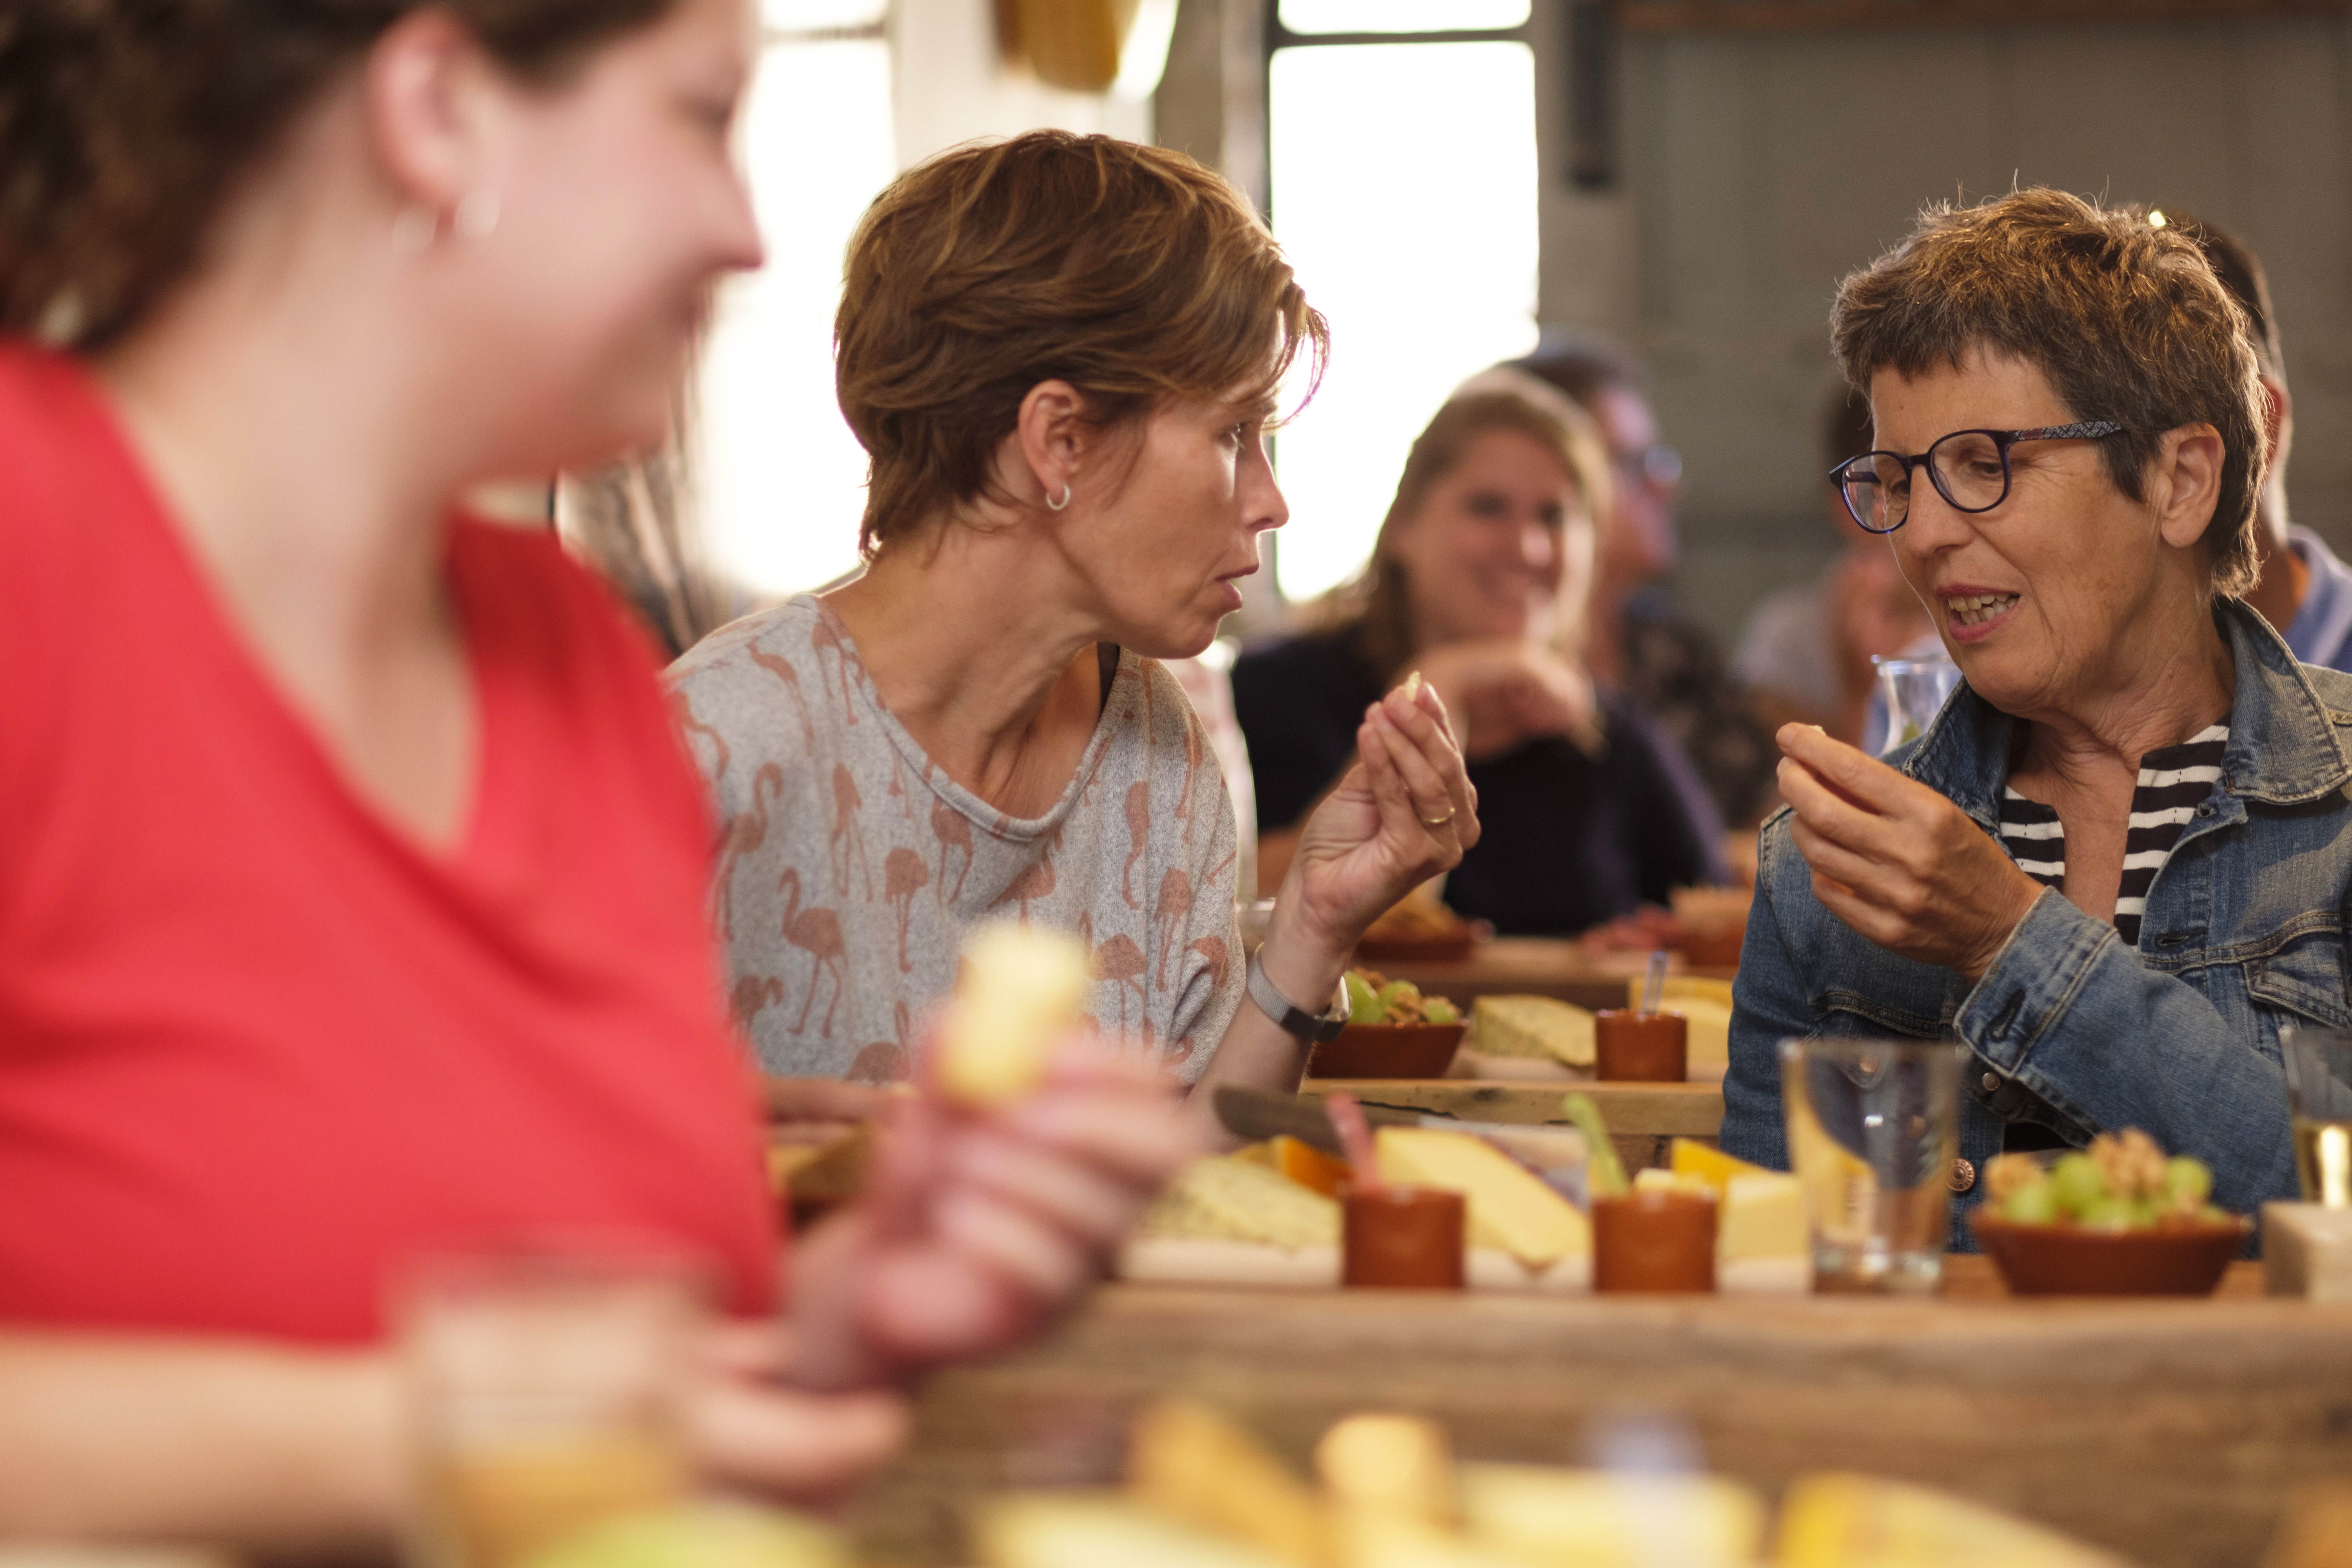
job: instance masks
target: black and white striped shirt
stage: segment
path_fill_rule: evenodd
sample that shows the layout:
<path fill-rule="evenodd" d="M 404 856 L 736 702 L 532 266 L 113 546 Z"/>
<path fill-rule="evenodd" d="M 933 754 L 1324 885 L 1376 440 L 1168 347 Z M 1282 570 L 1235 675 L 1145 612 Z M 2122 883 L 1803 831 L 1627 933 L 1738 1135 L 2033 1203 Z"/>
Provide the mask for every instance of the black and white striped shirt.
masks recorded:
<path fill-rule="evenodd" d="M 2113 921 L 2127 944 L 2137 946 L 2147 892 L 2195 812 L 2218 784 L 2229 732 L 2226 724 L 2215 724 L 2179 745 L 2151 752 L 2142 758 L 2131 804 L 2123 870 Z M 2062 887 L 2065 869 L 2064 830 L 2054 809 L 2006 788 L 2000 808 L 2000 841 L 2021 869 L 2044 886 Z"/>

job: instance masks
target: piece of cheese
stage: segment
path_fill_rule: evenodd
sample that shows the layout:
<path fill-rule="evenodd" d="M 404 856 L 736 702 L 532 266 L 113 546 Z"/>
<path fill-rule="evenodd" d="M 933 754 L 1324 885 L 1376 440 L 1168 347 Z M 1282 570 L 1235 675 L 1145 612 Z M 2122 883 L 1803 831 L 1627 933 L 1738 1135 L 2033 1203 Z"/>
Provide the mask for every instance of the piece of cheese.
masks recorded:
<path fill-rule="evenodd" d="M 1717 1148 L 1688 1138 L 1675 1138 L 1671 1144 L 1670 1167 L 1675 1174 L 1696 1176 L 1705 1181 L 1721 1195 L 1733 1177 L 1745 1174 L 1769 1173 L 1765 1168 L 1724 1153 Z"/>
<path fill-rule="evenodd" d="M 1341 1510 L 1379 1516 L 1388 1521 L 1441 1524 L 1452 1520 L 1456 1508 L 1451 1447 L 1444 1428 L 1432 1421 L 1401 1415 L 1360 1414 L 1345 1417 L 1328 1428 L 1315 1448 L 1314 1466 L 1327 1493 Z"/>
<path fill-rule="evenodd" d="M 1637 1191 L 1685 1192 L 1719 1199 L 1720 1194 L 1713 1185 L 1699 1176 L 1665 1169 L 1652 1167 L 1636 1172 L 1633 1179 L 1633 1189 Z"/>
<path fill-rule="evenodd" d="M 1031 1091 L 1042 1078 L 1048 1055 L 1076 1023 L 1090 984 L 1086 948 L 1074 937 L 1020 925 L 999 923 L 982 927 L 966 944 L 960 986 L 940 1024 L 936 1065 L 939 1084 L 950 1098 L 978 1108 L 1000 1105 Z"/>
<path fill-rule="evenodd" d="M 1013 1494 L 991 1500 L 977 1510 L 971 1533 L 976 1554 L 985 1568 L 1308 1568 L 1250 1544 L 1216 1536 L 1145 1509 L 1119 1495 L 1082 1494 Z"/>
<path fill-rule="evenodd" d="M 1494 995 L 1477 997 L 1472 1003 L 1469 1035 L 1465 1047 L 1484 1055 L 1552 1059 L 1570 1067 L 1591 1068 L 1596 1059 L 1594 1015 L 1588 1010 L 1549 997 L 1523 995 Z"/>
<path fill-rule="evenodd" d="M 1264 1165 L 1233 1156 L 1210 1156 L 1193 1161 L 1149 1209 L 1139 1228 L 1146 1235 L 1220 1238 L 1295 1248 L 1338 1244 L 1340 1228 L 1339 1204 Z"/>
<path fill-rule="evenodd" d="M 1382 1127 L 1376 1133 L 1379 1163 L 1383 1180 L 1402 1184 L 1428 1186 L 1462 1193 L 1467 1200 L 1467 1225 L 1470 1245 L 1505 1250 L 1531 1267 L 1547 1267 L 1563 1257 L 1591 1252 L 1590 1229 L 1584 1215 L 1545 1182 L 1492 1145 L 1472 1135 L 1423 1128 Z"/>
<path fill-rule="evenodd" d="M 1606 1471 L 1502 1464 L 1468 1464 L 1459 1470 L 1464 1521 L 1474 1537 L 1529 1564 L 1559 1564 L 1563 1568 L 1643 1568 L 1664 1561 L 1696 1568 L 1745 1568 L 1759 1559 L 1766 1513 L 1761 1498 L 1744 1485 L 1706 1475 L 1622 1475 Z"/>
<path fill-rule="evenodd" d="M 1361 1516 L 1342 1512 L 1337 1531 L 1341 1549 L 1338 1559 L 1340 1568 L 1531 1568 L 1526 1559 L 1496 1552 L 1477 1541 L 1411 1521 L 1397 1521 L 1378 1515 Z"/>
<path fill-rule="evenodd" d="M 1732 1258 L 1811 1255 L 1811 1237 L 1802 1184 L 1795 1175 L 1769 1172 L 1755 1172 L 1733 1176 L 1725 1187 L 1717 1234 L 1718 1258 Z"/>
<path fill-rule="evenodd" d="M 2262 1205 L 2261 1215 L 2264 1273 L 2268 1294 L 2324 1301 L 2352 1301 L 2352 1209 L 2330 1208 L 2308 1203 L 2272 1202 Z"/>
<path fill-rule="evenodd" d="M 1775 1562 L 1782 1568 L 1974 1568 L 1994 1563 L 2005 1568 L 2121 1568 L 2116 1559 L 2041 1527 L 1927 1489 L 1853 1474 L 1832 1473 L 1800 1477 L 1783 1496 Z"/>
<path fill-rule="evenodd" d="M 1127 1471 L 1129 1490 L 1139 1503 L 1192 1525 L 1252 1543 L 1288 1562 L 1313 1564 L 1328 1555 L 1327 1523 L 1321 1504 L 1310 1487 L 1249 1433 L 1208 1406 L 1188 1400 L 1156 1401 L 1139 1415 L 1131 1432 Z"/>

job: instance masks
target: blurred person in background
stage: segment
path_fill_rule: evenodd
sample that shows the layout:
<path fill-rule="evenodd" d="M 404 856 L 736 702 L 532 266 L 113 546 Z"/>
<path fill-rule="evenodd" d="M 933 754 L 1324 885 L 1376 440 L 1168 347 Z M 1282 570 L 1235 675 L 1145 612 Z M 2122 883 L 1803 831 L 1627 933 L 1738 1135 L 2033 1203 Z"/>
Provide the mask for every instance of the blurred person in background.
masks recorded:
<path fill-rule="evenodd" d="M 1751 693 L 1759 717 L 1774 727 L 1791 721 L 1818 725 L 1846 744 L 1861 744 L 1876 679 L 1872 656 L 1890 657 L 1935 634 L 1926 610 L 1903 577 L 1887 542 L 1857 528 L 1838 487 L 1824 480 L 1823 513 L 1843 546 L 1815 582 L 1767 596 L 1751 613 L 1735 659 L 1734 670 Z M 1841 386 L 1825 407 L 1820 467 L 1823 476 L 1872 447 L 1868 400 Z"/>
<path fill-rule="evenodd" d="M 2257 506 L 2255 535 L 2261 576 L 2245 601 L 2276 628 L 2299 660 L 2333 668 L 2352 670 L 2352 566 L 2338 558 L 2316 532 L 2291 522 L 2286 492 L 2286 468 L 2294 436 L 2293 404 L 2284 375 L 2281 338 L 2264 270 L 2256 254 L 2229 231 L 2188 213 L 2167 211 L 2165 222 L 2197 244 L 2221 280 L 2248 316 L 2266 401 L 2273 455 Z"/>
<path fill-rule="evenodd" d="M 1036 1097 L 987 1115 L 915 1097 L 881 1142 L 884 1198 L 815 1228 L 797 1250 L 787 1303 L 751 1084 L 725 1017 L 702 911 L 711 832 L 642 638 L 545 531 L 488 526 L 452 500 L 484 479 L 593 467 L 657 444 L 715 279 L 762 257 L 730 139 L 757 30 L 749 0 L 13 0 L 0 36 L 0 1535 L 214 1541 L 257 1553 L 381 1552 L 397 1527 L 415 1438 L 384 1331 L 386 1287 L 420 1254 L 554 1235 L 626 1234 L 708 1258 L 728 1326 L 698 1359 L 690 1436 L 708 1480 L 772 1496 L 831 1498 L 888 1455 L 903 1431 L 902 1379 L 1017 1341 L 1074 1300 L 1193 1141 L 1157 1070 L 1072 1043 Z"/>
<path fill-rule="evenodd" d="M 1706 794 L 1674 745 L 1622 697 L 1600 688 L 1579 658 L 1594 576 L 1595 503 L 1611 487 L 1607 456 L 1589 419 L 1543 384 L 1506 371 L 1486 374 L 1446 404 L 1415 441 L 1363 575 L 1320 605 L 1321 629 L 1244 654 L 1233 671 L 1236 708 L 1248 744 L 1268 866 L 1278 860 L 1300 822 L 1349 764 L 1363 705 L 1417 668 L 1458 723 L 1484 833 L 1445 880 L 1444 900 L 1456 912 L 1513 933 L 1575 933 L 1649 903 L 1664 905 L 1674 887 L 1719 880 L 1718 824 Z"/>
<path fill-rule="evenodd" d="M 1732 678 L 1717 637 L 1686 616 L 1661 583 L 1679 560 L 1673 507 L 1683 479 L 1681 456 L 1662 440 L 1637 361 L 1605 339 L 1548 330 L 1536 353 L 1512 365 L 1568 395 L 1598 426 L 1613 467 L 1610 499 L 1599 516 L 1600 535 L 1585 662 L 1601 688 L 1621 693 L 1654 719 L 1686 753 L 1713 798 L 1722 820 L 1747 837 L 1768 805 L 1774 758 L 1769 734 Z"/>
<path fill-rule="evenodd" d="M 1763 829 L 1760 872 L 1736 988 L 1722 1142 L 1727 1153 L 1786 1165 L 1780 1042 L 1796 1035 L 1956 1040 L 1964 1047 L 1952 1242 L 1969 1247 L 1965 1211 L 1985 1196 L 1976 1173 L 2000 1152 L 2086 1146 L 2095 1135 L 2133 1127 L 2212 1168 L 2214 1203 L 2235 1213 L 2296 1193 L 2280 1031 L 2352 1011 L 2339 913 L 2352 896 L 2352 766 L 2341 733 L 2352 678 L 2299 661 L 2242 596 L 2254 584 L 2268 405 L 2246 317 L 2190 241 L 2134 207 L 2105 208 L 2040 187 L 1970 207 L 1930 206 L 1907 239 L 1842 283 L 1831 323 L 1838 363 L 1873 407 L 1874 449 L 1843 465 L 1840 479 L 1858 523 L 1889 534 L 1907 582 L 1934 608 L 1964 681 L 1923 734 L 1876 761 L 1802 724 L 1781 729 L 1783 812 Z"/>
<path fill-rule="evenodd" d="M 1303 1075 L 1312 1028 L 1297 1020 L 1327 1012 L 1359 935 L 1383 910 L 1478 841 L 1475 800 L 1437 697 L 1374 687 L 1346 713 L 1325 799 L 1285 869 L 1263 946 L 1244 954 L 1234 915 L 1240 849 L 1235 817 L 1210 737 L 1162 660 L 1200 655 L 1259 563 L 1259 535 L 1287 520 L 1264 445 L 1276 386 L 1302 351 L 1319 367 L 1326 332 L 1266 228 L 1230 184 L 1181 153 L 1100 136 L 1043 132 L 951 152 L 906 173 L 877 199 L 851 243 L 836 331 L 839 401 L 872 462 L 861 576 L 827 595 L 804 595 L 708 637 L 671 670 L 672 689 L 729 837 L 714 889 L 738 1011 L 772 1074 L 882 1080 L 913 1074 L 922 1058 L 908 1028 L 953 989 L 962 934 L 977 921 L 1012 918 L 1078 933 L 1091 953 L 1093 1020 L 1196 1086 L 1190 1103 L 1208 1121 L 1218 1082 L 1290 1090 Z"/>

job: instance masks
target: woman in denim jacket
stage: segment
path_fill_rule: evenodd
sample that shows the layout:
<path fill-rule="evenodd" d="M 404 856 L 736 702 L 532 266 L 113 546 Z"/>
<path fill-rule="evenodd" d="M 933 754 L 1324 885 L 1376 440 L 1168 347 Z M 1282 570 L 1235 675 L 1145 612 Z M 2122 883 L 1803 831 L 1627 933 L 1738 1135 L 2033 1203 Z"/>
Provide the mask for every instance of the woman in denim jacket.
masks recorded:
<path fill-rule="evenodd" d="M 1879 763 L 1803 725 L 1781 730 L 1783 811 L 1762 831 L 1759 883 L 1737 991 L 1722 1142 L 1728 1152 L 1786 1165 L 1777 1044 L 1784 1037 L 1860 1035 L 1956 1039 L 1967 1046 L 1953 1240 L 1984 1162 L 2003 1150 L 2075 1145 L 2130 1125 L 2214 1168 L 2216 1203 L 2240 1212 L 2295 1189 L 2278 1033 L 2289 1023 L 2352 1026 L 2343 930 L 2352 865 L 2351 678 L 2303 665 L 2238 598 L 2254 580 L 2251 521 L 2271 435 L 2244 320 L 2194 247 L 2138 209 L 2102 210 L 2063 194 L 2031 189 L 1970 209 L 1931 208 L 1905 243 L 1843 284 L 1832 321 L 1841 368 L 1871 402 L 1877 447 L 1834 474 L 1861 525 L 1889 535 L 1901 570 L 1931 612 L 1966 680 L 1922 737 Z"/>

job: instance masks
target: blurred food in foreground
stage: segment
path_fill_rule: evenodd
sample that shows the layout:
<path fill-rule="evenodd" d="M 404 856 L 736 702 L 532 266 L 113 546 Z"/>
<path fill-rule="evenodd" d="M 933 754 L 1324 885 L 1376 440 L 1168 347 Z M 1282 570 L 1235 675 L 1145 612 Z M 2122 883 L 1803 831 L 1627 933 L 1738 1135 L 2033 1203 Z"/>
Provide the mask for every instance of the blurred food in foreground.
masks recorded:
<path fill-rule="evenodd" d="M 1404 1414 L 1364 1413 L 1337 1421 L 1314 1447 L 1312 1482 L 1240 1425 L 1202 1404 L 1172 1400 L 1149 1406 L 1137 1419 L 1124 1488 L 1003 1496 L 982 1505 L 972 1521 L 973 1554 L 984 1568 L 2120 1568 L 2115 1559 L 2031 1523 L 1926 1489 L 1848 1473 L 1799 1477 L 1785 1496 L 1774 1532 L 1765 1498 L 1739 1481 L 1690 1471 L 1586 1469 L 1457 1460 L 1442 1426 Z"/>
<path fill-rule="evenodd" d="M 742 1505 L 698 1503 L 625 1515 L 572 1536 L 527 1560 L 525 1568 L 852 1568 L 852 1559 L 844 1540 L 834 1531 L 798 1515 Z"/>
<path fill-rule="evenodd" d="M 996 1106 L 1030 1091 L 1041 1079 L 1048 1055 L 1075 1026 L 1090 984 L 1086 950 L 1074 937 L 1001 921 L 977 931 L 966 944 L 961 984 L 941 1022 L 935 1057 L 940 1085 L 950 1098 L 973 1106 Z"/>

